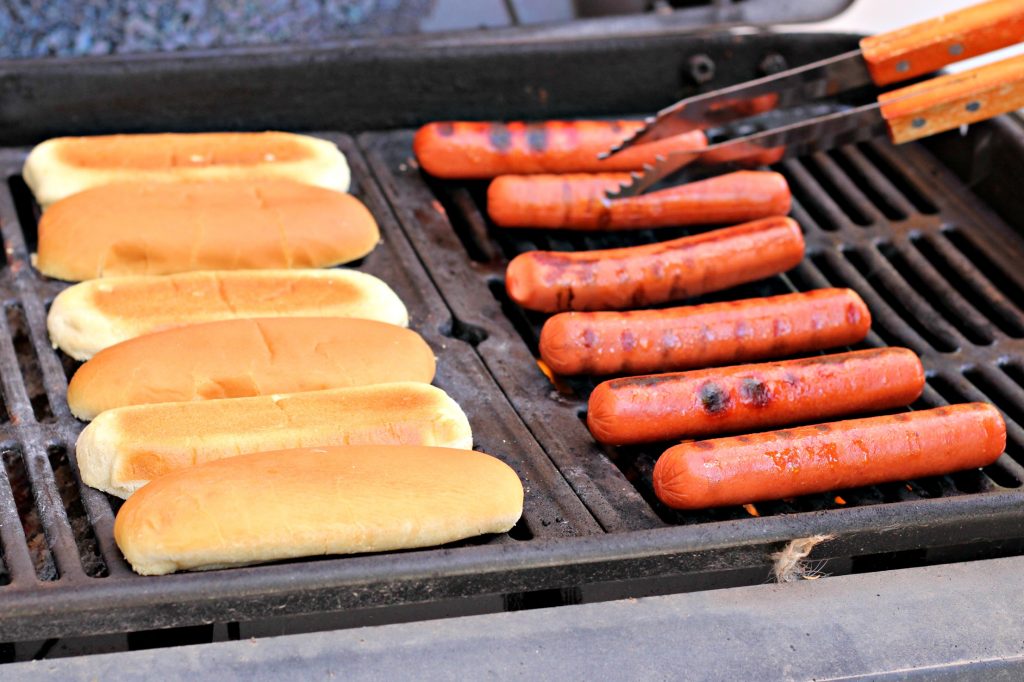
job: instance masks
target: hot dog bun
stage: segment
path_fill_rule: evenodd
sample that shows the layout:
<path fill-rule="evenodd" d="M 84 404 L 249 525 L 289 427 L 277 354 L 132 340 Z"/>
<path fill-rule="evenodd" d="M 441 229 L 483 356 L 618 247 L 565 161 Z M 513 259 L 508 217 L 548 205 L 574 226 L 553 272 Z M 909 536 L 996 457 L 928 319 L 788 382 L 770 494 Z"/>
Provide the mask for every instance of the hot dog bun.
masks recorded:
<path fill-rule="evenodd" d="M 157 275 L 199 270 L 326 267 L 358 259 L 370 252 L 380 239 L 377 224 L 365 206 L 351 195 L 281 179 L 200 183 L 166 183 L 158 182 L 115 184 L 92 188 L 54 203 L 40 219 L 37 267 L 44 275 L 74 281 L 121 275 Z"/>
<path fill-rule="evenodd" d="M 185 134 L 177 133 L 54 138 L 37 145 L 27 157 L 23 170 L 24 179 L 43 208 L 61 199 L 92 187 L 119 182 L 165 182 L 268 179 L 282 178 L 344 192 L 349 189 L 350 173 L 344 156 L 332 142 L 307 136 L 281 132 L 237 133 L 218 132 Z"/>
<path fill-rule="evenodd" d="M 209 569 L 303 556 L 380 551 L 430 546 L 488 533 L 509 531 L 522 513 L 523 487 L 514 471 L 500 460 L 475 451 L 417 446 L 350 446 L 290 450 L 243 455 L 172 472 L 141 488 L 120 508 L 113 532 L 121 550 L 138 574 L 164 574 L 183 569 Z"/>
<path fill-rule="evenodd" d="M 140 336 L 104 349 L 78 369 L 68 387 L 67 398 L 72 414 L 87 421 L 105 410 L 129 405 L 246 397 L 404 381 L 431 382 L 435 369 L 434 353 L 418 333 L 392 324 L 351 318 L 321 317 L 299 318 L 289 317 L 231 320 L 191 325 Z"/>
<path fill-rule="evenodd" d="M 217 320 L 259 317 L 330 316 L 370 319 L 405 326 L 409 320 L 404 304 L 384 282 L 373 276 L 352 269 L 311 270 L 207 271 L 153 277 L 139 276 L 108 278 L 79 283 L 64 290 L 53 301 L 47 322 L 52 343 L 76 359 L 87 359 L 102 349 L 125 340 L 163 329 Z"/>
<path fill-rule="evenodd" d="M 386 384 L 281 395 L 123 407 L 104 412 L 83 430 L 76 444 L 77 460 L 84 483 L 124 499 L 148 482 L 174 470 L 251 452 L 332 445 L 418 445 L 472 449 L 472 437 L 469 422 L 458 404 L 439 388 L 416 382 Z"/>

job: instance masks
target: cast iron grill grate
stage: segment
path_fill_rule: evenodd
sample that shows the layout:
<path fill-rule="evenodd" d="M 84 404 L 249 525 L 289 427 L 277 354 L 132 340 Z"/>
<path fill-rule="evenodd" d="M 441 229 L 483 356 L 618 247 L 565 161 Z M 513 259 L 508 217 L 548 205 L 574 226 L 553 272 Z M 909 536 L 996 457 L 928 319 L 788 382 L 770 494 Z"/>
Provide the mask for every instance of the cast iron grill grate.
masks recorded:
<path fill-rule="evenodd" d="M 0 494 L 0 600 L 33 599 L 34 618 L 12 616 L 17 607 L 0 612 L 0 642 L 24 638 L 30 633 L 78 634 L 214 620 L 246 614 L 219 607 L 200 617 L 194 607 L 183 616 L 121 612 L 112 604 L 107 622 L 102 616 L 78 617 L 70 626 L 48 622 L 41 614 L 93 589 L 110 589 L 130 599 L 157 593 L 160 599 L 174 601 L 159 585 L 165 579 L 143 578 L 133 573 L 118 550 L 112 534 L 114 517 L 122 501 L 80 484 L 73 446 L 83 424 L 71 416 L 66 403 L 67 383 L 80 363 L 50 347 L 45 317 L 52 300 L 68 284 L 42 277 L 30 265 L 30 253 L 35 249 L 39 211 L 19 174 L 27 149 L 0 149 L 0 167 L 8 181 L 0 186 L 0 222 L 6 253 L 0 276 L 4 315 L 0 316 L 0 451 L 2 458 Z M 507 534 L 475 538 L 423 553 L 445 554 L 452 551 L 598 533 L 600 529 L 525 428 L 468 345 L 460 341 L 446 308 L 395 225 L 350 137 L 326 134 L 344 150 L 353 169 L 355 193 L 368 205 L 380 224 L 383 242 L 372 254 L 353 266 L 388 281 L 409 308 L 412 328 L 420 332 L 439 356 L 436 382 L 463 406 L 473 424 L 476 447 L 506 460 L 520 476 L 527 491 L 523 519 Z M 312 558 L 247 570 L 283 580 L 314 565 L 353 563 L 347 558 Z M 217 594 L 218 572 L 185 574 L 171 578 L 195 597 Z M 413 551 L 389 555 L 379 563 L 400 562 Z M 104 601 L 92 596 L 91 608 L 98 610 Z"/>
<path fill-rule="evenodd" d="M 732 300 L 833 286 L 855 288 L 874 314 L 872 332 L 858 347 L 905 346 L 921 355 L 928 377 L 928 388 L 911 410 L 973 400 L 994 402 L 1008 420 L 1008 447 L 998 462 L 983 470 L 727 509 L 682 513 L 665 508 L 654 496 L 651 480 L 654 463 L 668 443 L 617 448 L 597 446 L 585 428 L 586 400 L 596 381 L 589 378 L 556 378 L 549 382 L 536 366 L 539 331 L 547 315 L 525 311 L 510 301 L 504 291 L 503 270 L 509 259 L 529 249 L 565 251 L 617 247 L 668 239 L 708 229 L 669 229 L 611 233 L 499 229 L 486 217 L 486 183 L 441 181 L 421 174 L 410 157 L 411 132 L 367 136 L 360 140 L 412 240 L 455 311 L 502 343 L 483 342 L 476 348 L 541 443 L 608 532 L 669 524 L 689 525 L 982 493 L 1002 493 L 1024 485 L 1024 372 L 1021 368 L 1024 281 L 1011 264 L 1024 253 L 1024 239 L 970 195 L 970 190 L 922 146 L 870 142 L 784 162 L 776 169 L 788 179 L 794 195 L 793 217 L 802 225 L 807 243 L 807 258 L 790 273 L 688 301 Z M 458 306 L 456 300 L 488 292 L 495 298 L 495 313 L 475 314 L 472 305 Z M 452 240 L 442 237 L 444 230 L 454 234 L 469 268 L 445 252 Z M 626 485 L 637 497 L 620 494 Z"/>

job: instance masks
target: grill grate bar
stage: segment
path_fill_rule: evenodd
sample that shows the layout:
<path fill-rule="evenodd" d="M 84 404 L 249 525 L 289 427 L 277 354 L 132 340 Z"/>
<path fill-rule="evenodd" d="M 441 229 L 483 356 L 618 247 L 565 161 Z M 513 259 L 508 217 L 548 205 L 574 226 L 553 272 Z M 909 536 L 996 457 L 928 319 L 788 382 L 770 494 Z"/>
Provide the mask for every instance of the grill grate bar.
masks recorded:
<path fill-rule="evenodd" d="M 828 232 L 834 232 L 849 221 L 838 206 L 825 194 L 824 189 L 804 165 L 795 160 L 787 160 L 778 166 L 777 170 L 785 177 L 792 193 L 793 204 L 792 215 L 801 225 L 806 233 L 821 230 Z"/>
<path fill-rule="evenodd" d="M 1008 283 L 1008 277 L 1000 284 L 1004 286 L 996 287 L 989 279 L 996 270 L 994 264 L 988 263 L 990 267 L 980 268 L 954 244 L 950 237 L 957 232 L 956 228 L 944 229 L 942 237 L 922 236 L 914 240 L 914 244 L 933 265 L 947 276 L 974 304 L 981 311 L 1006 334 L 1014 338 L 1024 338 L 1024 318 L 1019 307 L 1013 303 L 1017 292 L 1011 291 L 1012 299 L 1003 293 Z"/>
<path fill-rule="evenodd" d="M 838 252 L 828 251 L 819 253 L 811 257 L 812 262 L 834 286 L 853 288 L 863 298 L 871 312 L 873 327 L 886 344 L 907 347 L 922 355 L 928 352 L 932 347 L 921 336 L 917 330 L 906 324 L 902 318 L 859 270 Z"/>
<path fill-rule="evenodd" d="M 935 313 L 928 301 L 918 292 L 913 289 L 904 278 L 880 252 L 876 246 L 870 248 L 848 249 L 843 251 L 844 255 L 873 287 L 890 305 L 895 310 L 899 311 L 901 319 L 915 329 L 919 335 L 938 351 L 946 353 L 953 352 L 962 347 L 965 341 L 955 328 Z"/>
<path fill-rule="evenodd" d="M 23 453 L 26 468 L 31 484 L 34 499 L 50 550 L 53 555 L 59 578 L 68 577 L 75 579 L 85 576 L 79 555 L 77 544 L 58 489 L 46 450 L 36 438 L 26 439 L 28 445 Z"/>
<path fill-rule="evenodd" d="M 32 559 L 29 553 L 27 537 L 21 524 L 13 521 L 20 516 L 13 494 L 10 477 L 4 462 L 0 461 L 0 471 L 3 475 L 0 485 L 0 513 L 3 518 L 12 522 L 0 523 L 0 544 L 2 544 L 3 560 L 9 574 L 10 584 L 15 585 L 36 581 L 36 574 Z"/>
<path fill-rule="evenodd" d="M 856 146 L 847 146 L 828 151 L 828 155 L 835 162 L 858 189 L 880 212 L 885 219 L 901 221 L 916 213 L 916 209 L 876 166 L 870 163 Z"/>
<path fill-rule="evenodd" d="M 966 340 L 975 345 L 987 346 L 993 343 L 997 332 L 992 323 L 964 298 L 956 287 L 946 278 L 915 248 L 898 248 L 887 242 L 878 245 L 880 251 L 895 271 L 899 272 L 915 291 L 941 312 Z"/>
<path fill-rule="evenodd" d="M 887 140 L 875 140 L 870 142 L 860 143 L 855 146 L 865 157 L 918 212 L 927 216 L 939 213 L 939 208 L 945 198 L 934 194 L 931 188 L 922 182 L 922 178 L 937 173 L 938 165 L 933 158 L 926 158 L 923 148 L 916 146 L 901 145 L 898 149 Z M 904 172 L 909 167 L 913 167 L 915 172 L 911 173 Z"/>
<path fill-rule="evenodd" d="M 820 152 L 800 160 L 810 173 L 836 206 L 841 210 L 849 222 L 859 227 L 866 227 L 877 223 L 883 217 L 880 213 L 854 182 L 828 154 Z"/>

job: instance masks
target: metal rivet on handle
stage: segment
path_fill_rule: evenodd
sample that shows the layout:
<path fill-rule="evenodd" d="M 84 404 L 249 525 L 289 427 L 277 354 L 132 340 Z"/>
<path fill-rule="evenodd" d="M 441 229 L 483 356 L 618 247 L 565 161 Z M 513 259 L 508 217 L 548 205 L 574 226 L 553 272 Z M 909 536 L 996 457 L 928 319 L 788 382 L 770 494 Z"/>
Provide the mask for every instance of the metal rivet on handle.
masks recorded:
<path fill-rule="evenodd" d="M 904 73 L 910 70 L 910 65 L 909 61 L 905 60 L 901 60 L 896 64 L 896 68 L 897 72 Z"/>
<path fill-rule="evenodd" d="M 914 118 L 911 123 L 912 127 L 917 128 L 924 127 L 926 123 L 926 119 L 922 118 Z"/>
<path fill-rule="evenodd" d="M 955 44 L 950 45 L 948 49 L 949 54 L 953 56 L 958 56 L 962 54 L 964 50 L 963 45 L 958 43 L 953 43 Z"/>
<path fill-rule="evenodd" d="M 966 110 L 970 112 L 974 112 L 978 111 L 981 107 L 981 103 L 978 101 L 971 101 L 966 106 Z"/>

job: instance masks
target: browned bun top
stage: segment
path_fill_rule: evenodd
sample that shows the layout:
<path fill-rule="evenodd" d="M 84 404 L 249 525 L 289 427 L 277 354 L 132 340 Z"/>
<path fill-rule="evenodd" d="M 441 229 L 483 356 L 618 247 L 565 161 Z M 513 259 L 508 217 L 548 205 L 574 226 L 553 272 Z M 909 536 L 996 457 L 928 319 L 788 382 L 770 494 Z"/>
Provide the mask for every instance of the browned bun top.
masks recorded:
<path fill-rule="evenodd" d="M 83 419 L 91 419 L 104 410 L 129 405 L 265 395 L 403 381 L 431 382 L 435 368 L 434 354 L 417 332 L 377 321 L 334 317 L 236 319 L 186 326 L 140 336 L 102 350 L 75 373 L 68 387 L 68 400 L 72 413 Z"/>
<path fill-rule="evenodd" d="M 157 275 L 199 270 L 326 267 L 361 258 L 371 251 L 380 238 L 374 218 L 359 200 L 348 194 L 282 179 L 178 183 L 148 182 L 102 185 L 57 201 L 43 215 L 39 224 L 38 269 L 45 275 L 73 281 L 121 275 Z"/>

